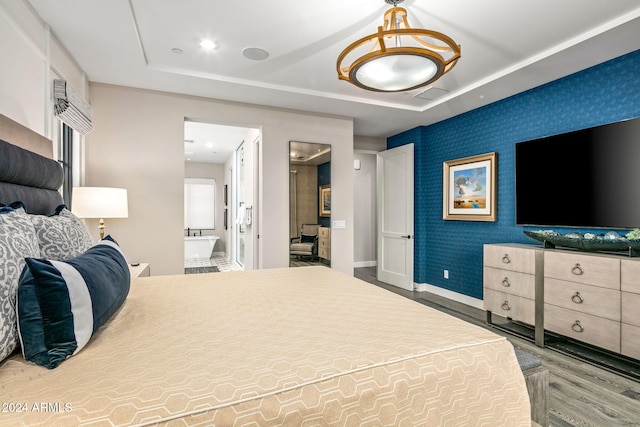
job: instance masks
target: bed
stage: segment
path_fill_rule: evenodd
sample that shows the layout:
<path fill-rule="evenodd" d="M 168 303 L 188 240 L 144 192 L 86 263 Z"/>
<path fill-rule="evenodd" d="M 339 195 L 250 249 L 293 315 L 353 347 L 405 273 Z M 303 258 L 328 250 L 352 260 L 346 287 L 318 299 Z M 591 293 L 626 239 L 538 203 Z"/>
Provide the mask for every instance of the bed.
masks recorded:
<path fill-rule="evenodd" d="M 0 425 L 82 425 L 105 426 L 154 425 L 244 425 L 261 426 L 342 425 L 443 426 L 490 425 L 531 426 L 529 401 L 524 380 L 511 344 L 502 337 L 332 269 L 320 266 L 188 275 L 175 275 L 132 278 L 121 306 L 95 331 L 83 348 L 51 370 L 26 360 L 18 348 L 0 364 Z M 0 202 L 7 204 L 3 191 L 0 186 Z"/>

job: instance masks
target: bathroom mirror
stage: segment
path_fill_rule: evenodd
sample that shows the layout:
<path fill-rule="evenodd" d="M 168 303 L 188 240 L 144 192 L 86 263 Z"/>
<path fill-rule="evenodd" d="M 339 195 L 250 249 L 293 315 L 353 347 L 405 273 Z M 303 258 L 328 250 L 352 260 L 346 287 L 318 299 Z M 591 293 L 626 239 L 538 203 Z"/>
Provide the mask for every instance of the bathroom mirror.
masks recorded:
<path fill-rule="evenodd" d="M 290 181 L 289 190 L 290 212 L 289 216 L 290 228 L 290 266 L 324 265 L 331 266 L 331 146 L 327 144 L 294 141 L 290 141 L 289 147 Z"/>

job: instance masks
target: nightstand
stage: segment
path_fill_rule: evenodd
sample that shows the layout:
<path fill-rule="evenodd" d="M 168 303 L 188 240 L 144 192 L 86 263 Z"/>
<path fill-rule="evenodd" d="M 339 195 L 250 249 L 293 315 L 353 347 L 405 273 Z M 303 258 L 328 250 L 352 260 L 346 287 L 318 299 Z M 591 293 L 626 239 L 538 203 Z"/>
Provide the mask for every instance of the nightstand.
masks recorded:
<path fill-rule="evenodd" d="M 134 266 L 130 264 L 129 265 L 130 274 L 132 278 L 139 277 L 149 277 L 150 275 L 150 267 L 148 263 L 138 263 L 140 264 Z"/>

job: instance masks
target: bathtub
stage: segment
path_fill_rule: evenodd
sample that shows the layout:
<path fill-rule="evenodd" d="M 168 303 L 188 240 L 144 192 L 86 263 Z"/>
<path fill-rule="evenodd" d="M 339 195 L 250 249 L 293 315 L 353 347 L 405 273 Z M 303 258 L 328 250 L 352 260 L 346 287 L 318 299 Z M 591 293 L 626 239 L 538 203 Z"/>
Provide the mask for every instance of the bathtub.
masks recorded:
<path fill-rule="evenodd" d="M 218 236 L 185 236 L 185 259 L 209 259 L 212 255 L 216 243 L 219 238 Z"/>

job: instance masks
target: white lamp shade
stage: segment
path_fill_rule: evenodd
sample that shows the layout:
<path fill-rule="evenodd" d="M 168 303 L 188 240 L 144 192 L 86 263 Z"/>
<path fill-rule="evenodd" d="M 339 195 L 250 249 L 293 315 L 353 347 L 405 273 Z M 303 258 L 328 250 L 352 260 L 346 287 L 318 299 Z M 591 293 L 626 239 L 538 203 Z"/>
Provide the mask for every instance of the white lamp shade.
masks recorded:
<path fill-rule="evenodd" d="M 119 188 L 97 187 L 74 187 L 72 195 L 72 213 L 81 218 L 128 218 L 128 213 L 127 190 Z"/>

